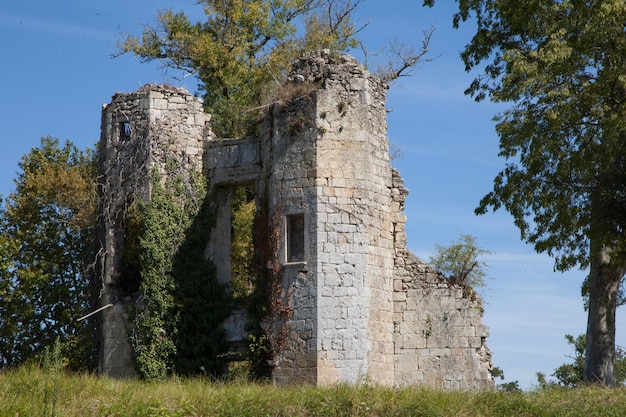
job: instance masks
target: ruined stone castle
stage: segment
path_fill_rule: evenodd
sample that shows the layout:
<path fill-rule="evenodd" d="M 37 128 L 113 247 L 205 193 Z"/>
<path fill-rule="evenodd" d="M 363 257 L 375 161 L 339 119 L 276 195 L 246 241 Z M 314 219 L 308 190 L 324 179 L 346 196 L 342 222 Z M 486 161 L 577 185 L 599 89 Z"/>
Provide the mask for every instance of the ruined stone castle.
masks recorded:
<path fill-rule="evenodd" d="M 126 282 L 120 268 L 125 232 L 117 207 L 122 207 L 130 197 L 151 198 L 150 170 L 161 169 L 167 158 L 175 158 L 187 172 L 205 171 L 215 200 L 217 220 L 209 235 L 206 256 L 214 262 L 220 282 L 229 282 L 231 269 L 231 199 L 234 186 L 251 185 L 258 196 L 266 196 L 269 214 L 278 220 L 279 236 L 275 262 L 281 277 L 281 297 L 291 312 L 283 324 L 287 336 L 274 356 L 272 377 L 276 384 L 327 384 L 365 381 L 388 386 L 426 385 L 447 390 L 486 390 L 495 388 L 490 372 L 492 356 L 486 344 L 489 329 L 482 324 L 482 306 L 463 286 L 452 283 L 408 251 L 403 208 L 408 193 L 398 172 L 390 167 L 385 101 L 387 86 L 350 57 L 320 52 L 308 54 L 295 63 L 284 87 L 296 93 L 271 105 L 260 124 L 259 136 L 233 139 L 216 138 L 210 128 L 210 115 L 204 113 L 201 100 L 176 87 L 147 85 L 133 93 L 118 93 L 103 107 L 100 172 L 106 185 L 100 197 L 107 203 L 101 213 L 102 251 L 100 306 L 113 305 L 101 312 L 99 373 L 114 376 L 133 376 L 132 351 L 127 339 L 125 305 L 137 301 L 128 296 L 137 283 Z M 245 314 L 236 314 L 224 323 L 228 338 L 234 342 L 245 336 Z"/>

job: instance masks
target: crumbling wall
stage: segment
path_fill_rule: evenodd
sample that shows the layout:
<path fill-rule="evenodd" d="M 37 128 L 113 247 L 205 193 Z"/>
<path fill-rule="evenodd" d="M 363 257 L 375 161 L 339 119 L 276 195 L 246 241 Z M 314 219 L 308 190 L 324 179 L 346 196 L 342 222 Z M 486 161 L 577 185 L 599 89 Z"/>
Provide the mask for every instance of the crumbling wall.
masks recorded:
<path fill-rule="evenodd" d="M 398 172 L 393 170 L 393 181 L 395 246 L 396 250 L 393 285 L 394 293 L 393 336 L 395 348 L 394 355 L 395 384 L 400 386 L 415 385 L 424 385 L 447 390 L 494 390 L 495 384 L 490 373 L 492 367 L 491 353 L 485 342 L 490 330 L 482 324 L 482 306 L 473 289 L 451 282 L 415 256 L 406 248 L 405 215 L 401 213 L 408 192 Z"/>
<path fill-rule="evenodd" d="M 288 262 L 283 263 L 284 295 L 294 317 L 286 322 L 289 329 L 288 345 L 280 352 L 273 377 L 281 383 L 311 382 L 312 350 L 315 355 L 315 383 L 321 385 L 342 382 L 355 382 L 365 379 L 384 385 L 410 385 L 423 384 L 446 389 L 492 389 L 494 385 L 490 374 L 491 358 L 485 342 L 489 331 L 482 323 L 481 305 L 472 292 L 450 282 L 408 251 L 405 227 L 404 203 L 408 193 L 398 172 L 391 169 L 389 161 L 385 101 L 386 86 L 353 59 L 324 52 L 306 54 L 295 64 L 287 86 L 293 91 L 303 90 L 308 84 L 311 91 L 274 108 L 271 117 L 273 155 L 281 155 L 271 161 L 271 194 L 275 208 L 284 203 L 290 214 L 297 206 L 306 214 L 308 235 L 305 262 L 293 269 Z M 261 144 L 268 144 L 268 138 L 261 138 Z"/>

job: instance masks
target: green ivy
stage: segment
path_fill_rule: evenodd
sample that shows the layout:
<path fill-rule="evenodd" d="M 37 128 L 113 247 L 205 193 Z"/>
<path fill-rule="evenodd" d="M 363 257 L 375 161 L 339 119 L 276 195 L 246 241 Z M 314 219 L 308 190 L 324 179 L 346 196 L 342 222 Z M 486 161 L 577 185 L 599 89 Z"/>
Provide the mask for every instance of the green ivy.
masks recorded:
<path fill-rule="evenodd" d="M 184 181 L 181 166 L 170 160 L 166 165 L 165 179 L 155 170 L 152 174 L 152 195 L 149 201 L 140 205 L 139 262 L 141 280 L 140 291 L 143 297 L 143 305 L 135 316 L 135 325 L 131 334 L 131 342 L 134 348 L 136 369 L 141 377 L 148 379 L 160 379 L 172 374 L 188 375 L 207 372 L 214 375 L 219 374 L 223 368 L 222 358 L 228 349 L 220 324 L 231 314 L 232 302 L 225 287 L 217 282 L 214 265 L 204 257 L 204 251 L 215 216 L 210 207 L 205 178 L 199 174 L 193 175 L 188 183 Z"/>

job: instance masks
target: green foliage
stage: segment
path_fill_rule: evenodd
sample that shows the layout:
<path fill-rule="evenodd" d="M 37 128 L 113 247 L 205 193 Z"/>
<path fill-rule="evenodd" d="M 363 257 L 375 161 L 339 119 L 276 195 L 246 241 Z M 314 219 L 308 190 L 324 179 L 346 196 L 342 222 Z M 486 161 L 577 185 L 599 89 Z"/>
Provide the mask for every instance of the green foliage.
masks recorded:
<path fill-rule="evenodd" d="M 162 402 L 158 400 L 154 400 L 153 404 L 150 405 L 147 410 L 151 417 L 180 417 L 191 416 L 189 417 L 198 416 L 193 406 L 190 405 L 188 401 L 183 401 L 176 407 L 172 410 L 166 405 L 162 404 Z"/>
<path fill-rule="evenodd" d="M 255 255 L 254 270 L 256 275 L 255 282 L 255 290 L 251 295 L 247 310 L 248 316 L 248 325 L 250 360 L 252 379 L 257 380 L 267 380 L 271 375 L 275 354 L 283 349 L 288 335 L 288 330 L 285 325 L 286 321 L 291 315 L 291 309 L 289 304 L 283 296 L 283 282 L 282 269 L 280 263 L 280 242 L 282 233 L 281 222 L 282 210 L 280 206 L 274 208 L 270 215 L 270 205 L 269 188 L 266 183 L 263 195 L 260 196 L 260 207 L 254 223 L 254 236 Z M 265 175 L 265 180 L 268 181 L 269 175 Z"/>
<path fill-rule="evenodd" d="M 455 242 L 451 242 L 448 246 L 435 245 L 435 254 L 428 260 L 435 270 L 445 275 L 454 280 L 468 285 L 473 288 L 482 288 L 486 287 L 485 279 L 488 266 L 486 262 L 479 259 L 482 256 L 493 252 L 481 248 L 477 245 L 475 237 L 468 235 L 461 235 L 459 240 Z"/>
<path fill-rule="evenodd" d="M 175 13 L 171 10 L 159 11 L 156 27 L 146 27 L 141 37 L 127 36 L 120 46 L 121 52 L 132 52 L 146 61 L 157 59 L 169 66 L 197 75 L 201 82 L 207 112 L 213 114 L 212 128 L 220 137 L 236 137 L 248 134 L 259 114 L 259 109 L 271 95 L 289 69 L 292 62 L 306 50 L 325 48 L 342 51 L 357 45 L 354 36 L 356 30 L 350 19 L 350 14 L 361 0 L 244 0 L 227 2 L 214 0 L 201 0 L 207 21 L 192 23 L 184 13 Z M 298 27 L 304 27 L 304 34 L 298 34 Z"/>
<path fill-rule="evenodd" d="M 567 334 L 565 337 L 568 343 L 574 350 L 573 363 L 564 364 L 555 369 L 553 376 L 557 378 L 557 383 L 562 386 L 569 387 L 575 387 L 580 384 L 581 384 L 584 378 L 584 370 L 585 360 L 584 360 L 586 341 L 586 336 L 583 334 L 575 338 L 571 335 Z M 619 360 L 624 361 L 624 353 L 619 354 L 619 349 L 618 352 L 618 356 L 616 360 L 617 363 Z M 617 376 L 617 383 L 623 382 L 626 375 Z"/>
<path fill-rule="evenodd" d="M 521 388 L 519 387 L 519 383 L 516 379 L 516 381 L 511 381 L 500 384 L 498 384 L 497 389 L 498 391 L 512 393 L 517 393 L 522 392 Z"/>
<path fill-rule="evenodd" d="M 499 26 L 487 37 L 477 35 L 464 53 L 466 65 L 472 66 L 493 52 L 495 56 L 483 82 L 475 82 L 468 92 L 475 94 L 488 93 L 494 101 L 514 103 L 511 109 L 498 116 L 496 128 L 501 139 L 501 156 L 513 161 L 496 178 L 493 191 L 482 200 L 478 211 L 483 213 L 488 206 L 497 208 L 503 205 L 513 216 L 524 237 L 540 252 L 546 252 L 556 258 L 557 269 L 564 270 L 576 265 L 589 266 L 589 241 L 592 237 L 613 248 L 622 247 L 621 229 L 624 224 L 622 190 L 626 183 L 624 176 L 624 114 L 626 107 L 623 98 L 626 42 L 623 36 L 624 7 L 591 7 L 584 2 L 544 2 L 544 7 L 530 7 L 508 3 L 493 8 L 483 24 L 482 31 Z M 603 222 L 593 220 L 592 213 L 602 214 Z"/>
<path fill-rule="evenodd" d="M 204 256 L 204 251 L 213 219 L 206 193 L 205 181 L 200 174 L 192 176 L 190 184 L 183 183 L 179 165 L 173 162 L 168 164 L 165 179 L 155 171 L 152 176 L 153 189 L 150 201 L 140 205 L 139 262 L 141 277 L 140 289 L 144 302 L 143 309 L 137 312 L 131 339 L 134 348 L 137 371 L 145 379 L 161 379 L 175 372 L 182 375 L 199 374 L 201 369 L 214 375 L 221 372 L 223 365 L 220 357 L 227 349 L 220 325 L 232 310 L 232 304 L 223 286 L 217 283 L 214 267 Z"/>
<path fill-rule="evenodd" d="M 496 129 L 500 139 L 500 155 L 508 160 L 506 166 L 495 178 L 493 190 L 482 198 L 475 213 L 480 214 L 503 207 L 512 215 L 523 239 L 532 244 L 536 251 L 546 253 L 555 259 L 555 268 L 564 271 L 576 266 L 590 268 L 588 285 L 589 303 L 587 368 L 585 380 L 614 385 L 612 364 L 615 351 L 615 312 L 619 287 L 626 270 L 626 245 L 622 234 L 626 227 L 626 101 L 623 96 L 626 89 L 626 39 L 624 32 L 626 5 L 623 1 L 592 2 L 572 0 L 564 1 L 538 0 L 530 2 L 487 0 L 458 0 L 459 11 L 453 18 L 454 25 L 473 17 L 477 23 L 476 33 L 461 55 L 468 71 L 484 64 L 484 73 L 476 77 L 466 92 L 479 100 L 489 97 L 492 101 L 511 104 L 509 108 L 496 116 Z M 433 0 L 424 3 L 432 7 Z"/>
<path fill-rule="evenodd" d="M 268 364 L 268 360 L 271 356 L 271 346 L 267 335 L 252 325 L 248 337 L 247 350 L 248 348 L 247 357 L 245 361 L 246 376 L 246 380 L 251 381 L 268 381 L 271 374 L 271 369 Z"/>
<path fill-rule="evenodd" d="M 516 381 L 511 381 L 499 384 L 497 384 L 497 391 L 501 392 L 514 393 L 518 393 L 522 392 L 521 388 L 519 387 L 519 383 L 516 379 Z M 495 379 L 498 378 L 501 380 L 505 379 L 504 373 L 502 369 L 498 367 L 493 367 L 490 371 L 491 376 Z"/>
<path fill-rule="evenodd" d="M 503 380 L 504 378 L 504 373 L 502 369 L 498 367 L 493 367 L 490 371 L 491 376 L 494 378 L 499 378 Z"/>
<path fill-rule="evenodd" d="M 144 298 L 145 310 L 137 313 L 135 321 L 135 332 L 132 339 L 134 349 L 137 371 L 144 378 L 163 378 L 171 372 L 173 359 L 176 349 L 173 339 L 175 335 L 175 308 L 173 294 L 175 287 L 172 261 L 176 251 L 184 238 L 184 231 L 189 221 L 183 208 L 178 204 L 181 198 L 175 183 L 170 181 L 163 187 L 160 176 L 155 172 L 152 177 L 153 193 L 151 200 L 142 208 L 140 246 L 140 267 L 142 279 L 140 290 Z"/>
<path fill-rule="evenodd" d="M 253 237 L 254 221 L 256 210 L 254 187 L 250 186 L 240 186 L 233 189 L 232 211 L 231 280 L 230 284 L 232 293 L 235 299 L 244 300 L 250 296 L 254 288 L 254 273 L 253 269 L 254 247 Z"/>
<path fill-rule="evenodd" d="M 120 53 L 131 52 L 145 61 L 159 60 L 164 65 L 198 77 L 204 98 L 205 110 L 213 115 L 212 129 L 220 137 L 239 137 L 254 133 L 260 113 L 268 104 L 279 98 L 281 85 L 293 62 L 305 52 L 324 49 L 340 52 L 345 52 L 359 46 L 366 52 L 366 47 L 355 37 L 366 25 L 358 26 L 352 18 L 361 0 L 240 0 L 236 1 L 201 0 L 207 19 L 202 22 L 191 22 L 184 13 L 176 13 L 171 10 L 162 10 L 158 13 L 156 26 L 146 26 L 141 36 L 127 35 L 119 45 Z M 386 51 L 366 55 L 379 63 L 377 74 L 384 80 L 390 82 L 406 74 L 420 62 L 427 61 L 428 46 L 434 29 L 424 32 L 421 48 L 417 51 L 392 41 Z"/>
<path fill-rule="evenodd" d="M 93 360 L 91 328 L 88 323 L 75 321 L 90 310 L 88 291 L 89 287 L 88 266 L 92 259 L 96 202 L 95 176 L 95 158 L 91 150 L 79 151 L 69 140 L 61 146 L 57 139 L 46 137 L 41 139 L 41 145 L 22 157 L 19 166 L 21 171 L 15 181 L 16 189 L 5 201 L 5 206 L 0 208 L 0 366 L 5 367 L 15 365 L 42 355 L 46 347 L 60 339 L 64 355 L 73 369 L 85 369 Z"/>
<path fill-rule="evenodd" d="M 207 231 L 212 229 L 215 214 L 210 206 L 210 195 L 196 202 L 201 204 L 193 210 L 196 214 L 192 223 L 187 230 L 185 239 L 178 250 L 173 260 L 176 287 L 175 294 L 177 323 L 175 343 L 177 348 L 177 353 L 174 359 L 175 372 L 180 375 L 198 375 L 207 373 L 213 376 L 220 376 L 225 368 L 224 355 L 229 351 L 222 324 L 231 313 L 235 305 L 225 285 L 218 283 L 214 265 L 206 258 L 204 252 L 209 236 Z M 204 189 L 200 195 L 205 194 Z M 197 181 L 202 181 L 198 176 Z"/>

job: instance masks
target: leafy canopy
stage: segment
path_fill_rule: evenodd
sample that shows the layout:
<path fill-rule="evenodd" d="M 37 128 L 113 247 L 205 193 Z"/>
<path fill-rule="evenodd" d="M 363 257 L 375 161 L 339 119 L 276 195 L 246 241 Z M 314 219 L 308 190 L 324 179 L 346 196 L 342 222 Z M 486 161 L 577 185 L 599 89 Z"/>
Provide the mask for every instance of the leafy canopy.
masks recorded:
<path fill-rule="evenodd" d="M 91 344 L 88 323 L 75 321 L 89 310 L 89 281 L 87 271 L 92 255 L 96 204 L 94 155 L 90 150 L 80 151 L 68 141 L 61 146 L 57 138 L 43 137 L 39 148 L 33 149 L 20 160 L 19 167 L 21 171 L 15 181 L 16 189 L 5 201 L 5 207 L 0 210 L 0 367 L 15 365 L 38 356 L 58 338 L 63 344 L 70 367 L 83 368 L 89 361 Z"/>
<path fill-rule="evenodd" d="M 371 54 L 357 38 L 358 33 L 366 26 L 354 21 L 353 16 L 362 0 L 200 0 L 206 16 L 205 22 L 191 22 L 183 12 L 175 13 L 172 9 L 159 11 L 156 26 L 146 26 L 141 36 L 126 35 L 119 45 L 119 53 L 133 53 L 143 61 L 157 60 L 167 68 L 182 70 L 184 74 L 197 76 L 207 112 L 213 115 L 212 130 L 220 137 L 238 137 L 254 134 L 261 111 L 280 96 L 280 87 L 293 62 L 305 52 L 323 49 L 339 52 L 345 52 L 360 46 L 382 80 L 390 82 L 409 73 L 417 63 L 427 61 L 428 46 L 434 29 L 424 31 L 420 50 L 392 41 L 383 53 L 383 59 L 378 59 L 379 53 Z"/>
<path fill-rule="evenodd" d="M 350 15 L 361 0 L 237 0 L 233 1 L 201 0 L 207 19 L 203 22 L 191 22 L 183 12 L 176 13 L 171 10 L 162 10 L 158 14 L 156 27 L 146 26 L 141 37 L 127 35 L 120 45 L 120 53 L 132 52 L 144 61 L 158 60 L 168 67 L 181 70 L 198 76 L 205 103 L 205 110 L 214 116 L 212 128 L 221 137 L 236 137 L 248 134 L 258 116 L 259 109 L 271 95 L 289 69 L 292 62 L 305 51 L 325 48 L 342 51 L 358 45 L 354 36 L 358 30 L 350 19 Z M 303 34 L 298 32 L 299 25 L 305 29 Z"/>
<path fill-rule="evenodd" d="M 466 92 L 481 100 L 488 96 L 492 101 L 512 103 L 511 107 L 496 117 L 496 129 L 500 137 L 500 155 L 508 160 L 506 167 L 494 180 L 494 189 L 481 200 L 477 213 L 485 213 L 488 207 L 505 208 L 513 215 L 524 239 L 533 244 L 537 250 L 555 257 L 557 269 L 565 270 L 579 264 L 582 268 L 589 264 L 589 240 L 592 236 L 615 248 L 623 248 L 621 233 L 626 221 L 623 210 L 626 196 L 625 156 L 626 76 L 622 73 L 626 62 L 626 38 L 623 33 L 626 3 L 619 1 L 596 2 L 535 0 L 530 2 L 502 2 L 490 0 L 459 0 L 459 11 L 454 18 L 455 25 L 473 15 L 478 25 L 476 33 L 461 55 L 468 71 L 485 62 L 484 73 L 476 78 Z"/>

